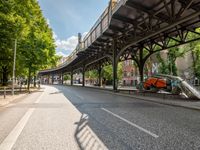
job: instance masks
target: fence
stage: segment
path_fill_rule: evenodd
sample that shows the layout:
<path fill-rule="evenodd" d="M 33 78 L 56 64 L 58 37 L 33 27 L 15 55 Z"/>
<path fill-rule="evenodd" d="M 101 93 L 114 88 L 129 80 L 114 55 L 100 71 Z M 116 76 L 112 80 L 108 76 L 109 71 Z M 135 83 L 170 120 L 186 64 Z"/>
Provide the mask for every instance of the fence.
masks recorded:
<path fill-rule="evenodd" d="M 5 99 L 7 95 L 11 95 L 12 93 L 12 88 L 10 87 L 0 87 L 0 95 L 3 95 L 4 99 Z M 23 87 L 16 87 L 14 90 L 15 93 L 21 93 L 27 91 L 27 88 Z"/>

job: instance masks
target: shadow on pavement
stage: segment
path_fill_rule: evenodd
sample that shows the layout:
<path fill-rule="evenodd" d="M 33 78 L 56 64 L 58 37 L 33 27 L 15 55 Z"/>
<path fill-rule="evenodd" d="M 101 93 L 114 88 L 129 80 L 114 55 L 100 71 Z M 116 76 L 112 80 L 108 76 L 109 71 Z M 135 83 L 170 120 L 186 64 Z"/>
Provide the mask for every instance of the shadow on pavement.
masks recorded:
<path fill-rule="evenodd" d="M 82 114 L 80 118 L 79 122 L 74 123 L 77 124 L 77 127 L 74 135 L 77 143 L 80 149 L 83 150 L 101 149 L 105 150 L 106 148 L 103 143 L 99 140 L 95 134 L 90 128 L 88 124 L 88 116 L 86 114 Z"/>
<path fill-rule="evenodd" d="M 70 87 L 66 88 L 62 86 L 53 86 L 56 88 L 77 108 L 82 115 L 79 121 L 79 122 L 76 123 L 77 125 L 76 131 L 74 136 L 81 150 L 90 149 L 90 150 L 103 149 L 111 149 L 116 150 L 121 149 L 127 149 L 125 150 L 133 149 L 133 145 L 130 145 L 131 141 L 127 142 L 126 139 L 129 139 L 129 135 L 127 135 L 127 131 L 124 126 L 124 122 L 120 122 L 118 123 L 119 120 L 114 117 L 103 111 L 102 110 L 101 108 L 127 108 L 145 108 L 143 107 L 149 108 L 153 108 L 162 107 L 162 105 L 154 105 L 146 102 L 142 102 L 128 101 L 124 99 L 120 100 L 106 101 L 100 101 L 91 102 L 90 103 L 88 99 L 77 95 L 70 90 Z M 101 140 L 107 148 L 102 148 L 103 146 L 102 147 Z M 78 88 L 77 90 L 73 88 L 75 92 L 79 93 Z"/>

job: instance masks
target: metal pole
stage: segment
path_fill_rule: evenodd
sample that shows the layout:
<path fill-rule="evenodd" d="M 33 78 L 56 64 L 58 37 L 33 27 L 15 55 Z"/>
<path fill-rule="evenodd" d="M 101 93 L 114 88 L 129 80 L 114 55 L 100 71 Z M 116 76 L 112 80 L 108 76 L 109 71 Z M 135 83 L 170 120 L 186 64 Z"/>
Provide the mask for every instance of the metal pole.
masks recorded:
<path fill-rule="evenodd" d="M 12 83 L 12 95 L 14 95 L 14 86 L 15 80 L 14 82 L 15 78 L 15 72 L 16 58 L 16 53 L 17 43 L 17 39 L 15 39 L 15 43 L 14 52 L 14 57 L 13 70 Z"/>

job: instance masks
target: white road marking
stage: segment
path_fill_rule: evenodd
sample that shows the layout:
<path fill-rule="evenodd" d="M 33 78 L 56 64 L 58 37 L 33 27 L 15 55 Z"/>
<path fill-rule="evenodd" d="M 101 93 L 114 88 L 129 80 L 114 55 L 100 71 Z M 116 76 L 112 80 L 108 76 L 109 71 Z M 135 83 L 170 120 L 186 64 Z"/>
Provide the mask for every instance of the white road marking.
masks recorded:
<path fill-rule="evenodd" d="M 0 150 L 11 150 L 13 146 L 17 140 L 19 136 L 24 128 L 28 121 L 35 109 L 36 108 L 30 108 L 21 119 L 14 128 L 4 140 L 0 145 Z M 44 94 L 44 92 L 43 92 L 34 103 L 39 103 L 39 102 Z"/>
<path fill-rule="evenodd" d="M 155 138 L 158 138 L 159 136 L 141 127 L 123 118 L 118 115 L 117 115 L 110 111 L 104 108 L 100 108 L 103 110 L 110 114 L 111 114 L 116 117 L 127 123 L 132 126 L 133 126 L 146 133 L 150 135 Z"/>
<path fill-rule="evenodd" d="M 76 95 L 79 99 L 83 100 L 85 98 L 78 95 Z"/>

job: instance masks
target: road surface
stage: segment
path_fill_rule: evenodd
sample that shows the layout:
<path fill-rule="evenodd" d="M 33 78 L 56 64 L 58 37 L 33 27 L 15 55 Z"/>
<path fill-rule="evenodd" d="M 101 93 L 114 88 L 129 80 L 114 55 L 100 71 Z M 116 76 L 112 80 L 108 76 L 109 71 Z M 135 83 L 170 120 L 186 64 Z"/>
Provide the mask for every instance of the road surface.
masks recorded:
<path fill-rule="evenodd" d="M 119 96 L 109 92 L 95 89 L 78 87 L 62 86 L 43 86 L 43 89 L 30 95 L 23 100 L 12 103 L 0 109 L 0 150 L 68 150 L 89 149 L 93 150 L 100 149 L 123 150 L 190 150 L 200 150 L 200 112 L 198 111 L 143 101 L 128 97 Z"/>

